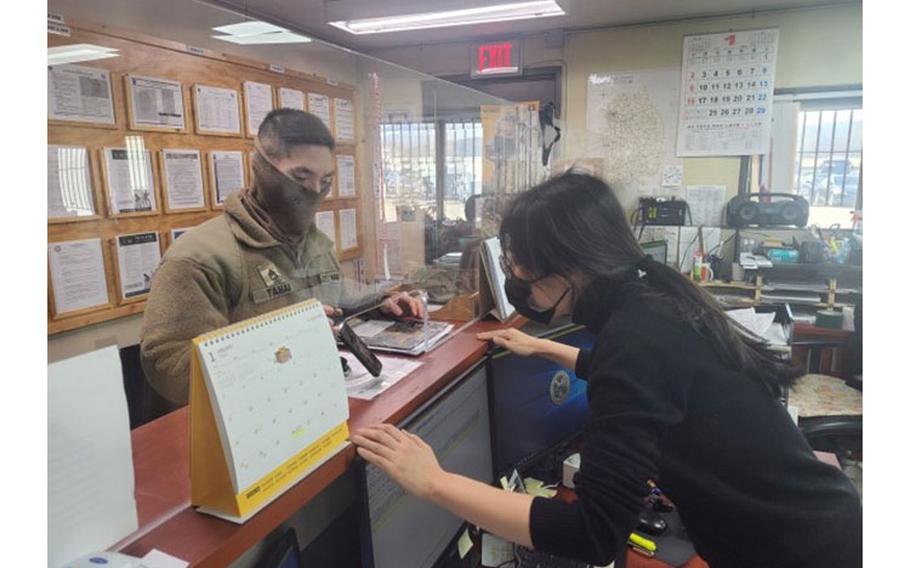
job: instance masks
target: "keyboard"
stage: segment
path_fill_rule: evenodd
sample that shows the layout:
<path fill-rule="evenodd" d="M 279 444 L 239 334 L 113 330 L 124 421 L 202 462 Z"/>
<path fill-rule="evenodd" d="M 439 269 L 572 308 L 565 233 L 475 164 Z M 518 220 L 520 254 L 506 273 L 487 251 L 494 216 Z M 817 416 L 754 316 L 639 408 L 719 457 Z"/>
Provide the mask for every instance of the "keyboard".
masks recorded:
<path fill-rule="evenodd" d="M 516 568 L 590 568 L 589 564 L 576 560 L 558 557 L 516 545 L 514 549 L 515 557 L 515 564 Z"/>

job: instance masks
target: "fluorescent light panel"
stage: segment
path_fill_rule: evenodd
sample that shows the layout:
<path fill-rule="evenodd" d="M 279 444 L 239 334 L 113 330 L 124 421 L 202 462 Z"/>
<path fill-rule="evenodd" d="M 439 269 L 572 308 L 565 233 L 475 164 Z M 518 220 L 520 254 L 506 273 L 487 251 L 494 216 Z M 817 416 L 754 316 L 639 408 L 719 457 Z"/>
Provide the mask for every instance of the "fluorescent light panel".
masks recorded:
<path fill-rule="evenodd" d="M 535 1 L 514 2 L 474 8 L 393 16 L 328 22 L 333 26 L 356 35 L 382 33 L 487 23 L 564 15 L 564 11 L 555 0 L 539 0 Z"/>
<path fill-rule="evenodd" d="M 211 29 L 227 35 L 212 35 L 213 38 L 241 45 L 280 44 L 301 43 L 308 43 L 311 39 L 275 25 L 260 21 L 248 21 L 239 23 L 216 27 Z"/>
<path fill-rule="evenodd" d="M 48 65 L 59 65 L 110 58 L 119 56 L 117 49 L 91 44 L 86 44 L 74 44 L 52 47 L 48 47 Z"/>
<path fill-rule="evenodd" d="M 217 39 L 241 45 L 276 44 L 306 43 L 311 42 L 310 38 L 289 32 L 278 32 L 251 36 L 211 36 Z"/>
<path fill-rule="evenodd" d="M 287 31 L 283 28 L 261 21 L 247 21 L 239 23 L 226 25 L 212 28 L 212 30 L 225 34 L 233 36 L 252 36 L 269 33 Z"/>

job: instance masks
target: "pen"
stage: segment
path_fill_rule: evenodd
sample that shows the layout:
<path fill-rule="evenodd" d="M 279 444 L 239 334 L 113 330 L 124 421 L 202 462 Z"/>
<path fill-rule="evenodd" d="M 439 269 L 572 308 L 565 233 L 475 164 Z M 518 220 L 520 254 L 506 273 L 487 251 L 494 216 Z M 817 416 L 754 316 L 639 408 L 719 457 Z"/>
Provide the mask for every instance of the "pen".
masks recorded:
<path fill-rule="evenodd" d="M 653 553 L 657 548 L 656 543 L 637 534 L 633 532 L 629 536 L 627 542 L 632 545 L 639 547 Z"/>

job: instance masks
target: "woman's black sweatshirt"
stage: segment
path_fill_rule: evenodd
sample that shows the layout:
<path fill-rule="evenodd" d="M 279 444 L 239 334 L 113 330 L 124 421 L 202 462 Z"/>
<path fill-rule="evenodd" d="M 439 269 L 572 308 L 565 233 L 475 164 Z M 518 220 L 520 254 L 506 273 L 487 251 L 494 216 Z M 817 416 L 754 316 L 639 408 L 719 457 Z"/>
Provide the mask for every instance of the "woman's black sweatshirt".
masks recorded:
<path fill-rule="evenodd" d="M 589 285 L 575 307 L 575 320 L 598 335 L 592 350 L 580 352 L 575 374 L 587 380 L 589 412 L 576 487 L 578 500 L 572 503 L 534 498 L 530 516 L 531 537 L 535 549 L 605 565 L 624 550 L 626 539 L 635 526 L 652 478 L 675 504 L 699 555 L 713 568 L 852 568 L 861 566 L 862 520 L 860 499 L 850 482 L 840 470 L 818 460 L 782 405 L 764 386 L 723 362 L 702 335 L 658 306 L 643 284 L 634 277 L 618 286 Z"/>

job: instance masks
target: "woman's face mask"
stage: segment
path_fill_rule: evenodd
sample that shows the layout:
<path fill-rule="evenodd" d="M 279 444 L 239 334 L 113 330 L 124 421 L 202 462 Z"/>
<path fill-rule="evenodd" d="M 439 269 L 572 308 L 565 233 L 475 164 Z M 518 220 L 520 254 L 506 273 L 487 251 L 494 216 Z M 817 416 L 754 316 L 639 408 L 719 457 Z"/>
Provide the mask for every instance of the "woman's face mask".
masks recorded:
<path fill-rule="evenodd" d="M 533 301 L 533 284 L 543 279 L 527 280 L 520 278 L 514 274 L 514 269 L 503 260 L 503 270 L 506 276 L 505 291 L 508 300 L 515 308 L 517 312 L 531 320 L 549 326 L 553 321 L 557 308 L 564 299 L 570 290 L 571 286 L 566 286 L 559 298 L 547 308 L 540 307 Z"/>

